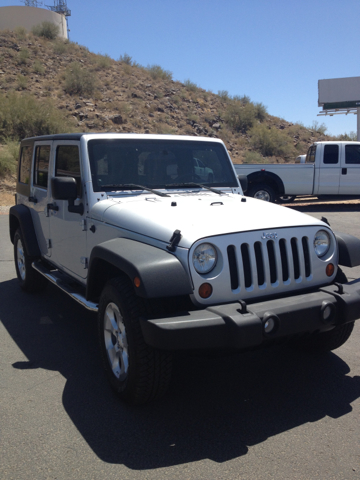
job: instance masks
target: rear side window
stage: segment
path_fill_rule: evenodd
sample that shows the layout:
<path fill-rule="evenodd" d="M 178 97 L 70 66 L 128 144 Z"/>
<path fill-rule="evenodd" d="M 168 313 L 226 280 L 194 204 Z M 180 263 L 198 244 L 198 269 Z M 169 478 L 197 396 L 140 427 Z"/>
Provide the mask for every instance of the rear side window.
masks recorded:
<path fill-rule="evenodd" d="M 314 163 L 315 161 L 316 147 L 315 145 L 310 147 L 307 153 L 306 159 L 306 163 Z"/>
<path fill-rule="evenodd" d="M 339 146 L 337 145 L 325 145 L 324 152 L 324 156 L 323 163 L 326 164 L 337 164 L 339 160 Z"/>
<path fill-rule="evenodd" d="M 346 145 L 345 148 L 345 163 L 348 164 L 360 164 L 360 145 Z"/>
<path fill-rule="evenodd" d="M 41 187 L 46 189 L 48 184 L 48 174 L 50 154 L 50 145 L 44 145 L 42 146 L 37 146 L 35 152 L 35 157 L 34 180 L 34 185 Z"/>
<path fill-rule="evenodd" d="M 21 148 L 20 164 L 19 175 L 19 182 L 25 184 L 29 184 L 30 182 L 31 163 L 32 157 L 32 150 L 33 152 L 32 146 L 25 146 Z"/>
<path fill-rule="evenodd" d="M 75 178 L 77 184 L 78 190 L 78 196 L 81 196 L 81 184 L 80 167 L 79 150 L 78 146 L 74 145 L 62 145 L 57 147 L 56 154 L 56 159 L 55 176 L 60 177 L 71 177 Z"/>

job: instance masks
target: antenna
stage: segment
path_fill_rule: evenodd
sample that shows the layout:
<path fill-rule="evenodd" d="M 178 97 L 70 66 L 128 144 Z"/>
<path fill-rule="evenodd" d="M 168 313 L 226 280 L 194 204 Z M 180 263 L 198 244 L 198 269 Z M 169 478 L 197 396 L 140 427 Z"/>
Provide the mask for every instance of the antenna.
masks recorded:
<path fill-rule="evenodd" d="M 68 19 L 67 17 L 71 16 L 71 11 L 67 6 L 67 1 L 65 0 L 54 0 L 54 6 L 51 6 L 45 5 L 47 8 L 59 14 L 64 15 L 66 19 L 67 29 L 68 33 L 70 31 L 68 27 Z M 28 1 L 32 1 L 32 0 L 25 0 L 25 2 Z M 39 3 L 35 0 L 32 2 Z"/>

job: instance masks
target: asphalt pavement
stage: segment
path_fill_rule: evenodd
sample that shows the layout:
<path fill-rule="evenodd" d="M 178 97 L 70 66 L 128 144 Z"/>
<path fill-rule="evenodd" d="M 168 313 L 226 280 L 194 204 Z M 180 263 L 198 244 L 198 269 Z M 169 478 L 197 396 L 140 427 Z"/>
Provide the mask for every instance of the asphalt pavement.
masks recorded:
<path fill-rule="evenodd" d="M 128 407 L 117 400 L 104 377 L 100 363 L 96 335 L 96 315 L 88 312 L 50 284 L 42 294 L 31 295 L 22 292 L 15 277 L 12 247 L 8 235 L 8 215 L 0 215 L 0 453 L 0 476 L 2 480 L 89 479 L 247 479 L 307 480 L 320 479 L 360 479 L 360 320 L 356 326 L 350 340 L 337 351 L 322 356 L 296 351 L 287 346 L 275 347 L 223 358 L 209 358 L 182 355 L 176 358 L 173 379 L 169 393 L 159 401 L 142 407 Z M 360 238 L 359 206 L 332 207 L 326 211 L 299 207 L 317 218 L 325 216 L 334 229 L 355 235 Z M 350 280 L 360 276 L 360 266 L 353 269 L 344 269 Z"/>

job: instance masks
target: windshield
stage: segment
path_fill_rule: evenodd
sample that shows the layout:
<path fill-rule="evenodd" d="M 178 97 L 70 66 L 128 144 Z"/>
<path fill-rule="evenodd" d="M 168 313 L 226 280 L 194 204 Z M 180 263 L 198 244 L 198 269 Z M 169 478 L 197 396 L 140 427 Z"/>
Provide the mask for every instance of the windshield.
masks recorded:
<path fill-rule="evenodd" d="M 130 184 L 155 189 L 176 189 L 190 187 L 196 188 L 195 184 L 211 187 L 228 187 L 237 188 L 238 184 L 225 149 L 222 144 L 200 141 L 111 139 L 93 139 L 88 142 L 88 148 L 93 186 L 94 192 L 124 190 L 122 187 Z"/>

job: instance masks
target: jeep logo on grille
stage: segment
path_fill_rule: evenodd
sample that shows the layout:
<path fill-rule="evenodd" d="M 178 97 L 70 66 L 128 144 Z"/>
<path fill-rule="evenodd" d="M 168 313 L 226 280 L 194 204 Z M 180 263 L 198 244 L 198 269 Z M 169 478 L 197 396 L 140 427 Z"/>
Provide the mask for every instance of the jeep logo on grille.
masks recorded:
<path fill-rule="evenodd" d="M 278 236 L 276 232 L 272 233 L 266 233 L 264 231 L 261 237 L 264 240 L 268 240 L 272 239 L 273 240 L 277 239 Z"/>

